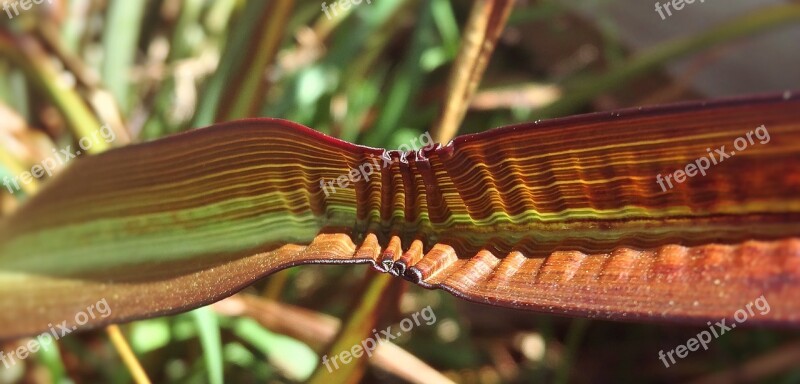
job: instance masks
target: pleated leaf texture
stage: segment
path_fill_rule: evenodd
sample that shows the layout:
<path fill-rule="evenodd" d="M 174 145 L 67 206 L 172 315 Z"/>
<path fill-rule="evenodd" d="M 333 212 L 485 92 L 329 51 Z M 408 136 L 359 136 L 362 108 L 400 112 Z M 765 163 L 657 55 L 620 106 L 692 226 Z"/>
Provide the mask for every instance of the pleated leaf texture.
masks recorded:
<path fill-rule="evenodd" d="M 109 316 L 89 319 L 88 327 L 180 312 L 217 301 L 278 270 L 300 264 L 370 263 L 380 270 L 481 303 L 556 314 L 621 320 L 702 324 L 728 316 L 762 294 L 771 305 L 769 313 L 750 319 L 749 324 L 798 326 L 800 319 L 800 97 L 787 94 L 600 113 L 504 127 L 407 152 L 369 148 L 347 143 L 284 120 L 254 119 L 229 122 L 76 160 L 0 225 L 0 339 L 35 334 L 65 319 L 72 328 L 75 314 L 104 298 L 112 310 Z M 691 171 L 689 164 L 703 165 L 713 157 L 714 163 L 692 176 L 676 176 L 675 170 Z"/>

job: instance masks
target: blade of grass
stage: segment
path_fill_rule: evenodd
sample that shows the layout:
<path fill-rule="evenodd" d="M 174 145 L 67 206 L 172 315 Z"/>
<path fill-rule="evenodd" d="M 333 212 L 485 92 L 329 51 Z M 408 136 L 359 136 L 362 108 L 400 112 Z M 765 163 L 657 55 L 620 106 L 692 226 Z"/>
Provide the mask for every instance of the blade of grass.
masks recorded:
<path fill-rule="evenodd" d="M 317 356 L 311 348 L 292 338 L 274 333 L 266 329 L 253 319 L 247 318 L 239 318 L 232 322 L 232 331 L 236 336 L 250 344 L 266 356 L 269 360 L 283 375 L 292 380 L 299 381 L 306 380 L 313 371 Z"/>
<path fill-rule="evenodd" d="M 399 128 L 402 118 L 406 116 L 415 94 L 420 90 L 425 72 L 421 64 L 422 57 L 427 48 L 435 44 L 436 35 L 432 15 L 432 5 L 425 1 L 421 7 L 416 26 L 411 40 L 411 44 L 398 72 L 395 76 L 388 89 L 388 96 L 382 106 L 381 114 L 374 127 L 365 134 L 362 141 L 365 145 L 379 147 L 384 145 L 393 129 Z"/>
<path fill-rule="evenodd" d="M 0 55 L 10 58 L 20 68 L 24 70 L 28 79 L 35 85 L 40 88 L 64 117 L 69 127 L 77 137 L 91 137 L 101 125 L 89 108 L 76 91 L 65 84 L 37 41 L 25 36 L 14 36 L 3 29 L 0 33 Z M 92 146 L 89 152 L 94 153 L 100 153 L 110 148 L 111 144 L 101 141 Z"/>
<path fill-rule="evenodd" d="M 452 8 L 452 4 L 446 0 L 432 0 L 432 11 L 433 19 L 442 38 L 443 45 L 446 51 L 454 57 L 458 54 L 460 36 L 459 35 L 459 28 Z"/>
<path fill-rule="evenodd" d="M 140 363 L 131 349 L 121 331 L 117 325 L 111 325 L 106 328 L 106 331 L 111 341 L 117 350 L 126 366 L 137 384 L 150 384 L 151 382 L 145 372 Z"/>
<path fill-rule="evenodd" d="M 220 384 L 224 382 L 223 377 L 223 367 L 222 344 L 220 334 L 219 324 L 216 314 L 208 307 L 203 307 L 191 312 L 196 324 L 200 341 L 203 349 L 203 355 L 205 359 L 209 382 L 213 384 Z"/>
<path fill-rule="evenodd" d="M 85 99 L 97 115 L 113 129 L 116 135 L 116 144 L 121 146 L 131 142 L 131 137 L 122 120 L 122 113 L 117 102 L 114 97 L 108 90 L 104 89 L 98 76 L 77 56 L 69 51 L 64 45 L 57 29 L 47 23 L 37 26 L 36 32 L 37 36 L 46 46 L 50 53 L 57 57 L 78 81 L 77 87 L 86 94 Z"/>
<path fill-rule="evenodd" d="M 381 311 L 385 306 L 381 304 L 390 289 L 396 289 L 398 281 L 393 279 L 387 274 L 380 274 L 369 269 L 366 277 L 367 285 L 356 307 L 344 324 L 339 334 L 328 349 L 323 358 L 329 356 L 333 358 L 343 352 L 350 351 L 353 346 L 361 345 L 362 340 L 372 337 Z M 362 353 L 361 357 L 353 357 L 353 361 L 348 364 L 343 364 L 334 370 L 323 364 L 318 365 L 316 370 L 309 380 L 309 384 L 321 384 L 333 382 L 340 383 L 356 383 L 362 377 L 366 367 L 368 356 Z"/>
<path fill-rule="evenodd" d="M 29 90 L 26 83 L 25 74 L 19 69 L 9 67 L 5 62 L 0 65 L 0 98 L 8 105 L 12 108 L 27 121 L 30 121 L 29 110 Z"/>
<path fill-rule="evenodd" d="M 235 20 L 233 29 L 223 51 L 217 70 L 204 86 L 192 124 L 195 128 L 207 126 L 222 118 L 216 113 L 220 108 L 220 103 L 225 93 L 226 88 L 230 83 L 241 66 L 244 59 L 240 52 L 245 52 L 249 41 L 267 9 L 268 2 L 260 0 L 249 0 L 245 5 Z"/>
<path fill-rule="evenodd" d="M 216 115 L 224 120 L 231 120 L 246 117 L 253 117 L 257 115 L 261 106 L 268 88 L 266 73 L 269 65 L 273 63 L 284 37 L 286 23 L 289 19 L 294 5 L 294 0 L 284 0 L 282 1 L 271 1 L 258 23 L 254 36 L 249 45 L 244 51 L 246 55 L 243 67 L 239 68 L 229 84 L 225 93 L 229 97 L 225 99 Z"/>
<path fill-rule="evenodd" d="M 141 21 L 148 2 L 144 1 L 111 1 L 108 6 L 107 15 L 102 41 L 104 56 L 101 72 L 101 76 L 104 83 L 115 97 L 122 111 L 127 112 L 131 106 L 129 102 L 131 78 L 130 74 L 136 55 L 137 42 L 142 25 Z"/>
<path fill-rule="evenodd" d="M 70 383 L 66 375 L 66 370 L 64 366 L 59 348 L 56 341 L 46 348 L 40 348 L 39 352 L 36 355 L 39 360 L 47 369 L 50 375 L 50 379 L 52 383 Z"/>
<path fill-rule="evenodd" d="M 464 35 L 458 56 L 452 69 L 448 85 L 447 98 L 444 103 L 442 114 L 431 130 L 431 134 L 437 142 L 445 143 L 455 136 L 468 108 L 471 99 L 476 91 L 493 51 L 497 41 L 503 30 L 514 3 L 512 0 L 479 0 L 474 3 L 470 17 L 465 28 Z"/>
<path fill-rule="evenodd" d="M 216 38 L 223 36 L 226 32 L 232 15 L 236 7 L 237 0 L 219 0 L 214 2 L 209 7 L 205 17 L 203 23 L 208 30 L 210 34 Z"/>
<path fill-rule="evenodd" d="M 89 26 L 85 21 L 88 16 L 88 8 L 87 4 L 90 0 L 77 0 L 67 2 L 66 11 L 67 16 L 62 23 L 58 33 L 63 46 L 68 52 L 73 53 L 78 52 L 82 38 Z"/>
<path fill-rule="evenodd" d="M 167 59 L 168 62 L 175 62 L 177 59 L 189 56 L 191 53 L 191 48 L 187 36 L 192 28 L 198 25 L 198 21 L 206 1 L 202 0 L 186 0 L 181 2 L 181 10 L 172 38 L 170 45 L 170 50 Z"/>

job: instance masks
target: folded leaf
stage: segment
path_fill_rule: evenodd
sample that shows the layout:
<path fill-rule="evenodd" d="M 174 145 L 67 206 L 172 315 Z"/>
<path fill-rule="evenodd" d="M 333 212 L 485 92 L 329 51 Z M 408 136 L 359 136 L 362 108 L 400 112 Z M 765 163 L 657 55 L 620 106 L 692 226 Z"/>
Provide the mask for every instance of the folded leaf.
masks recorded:
<path fill-rule="evenodd" d="M 602 113 L 506 127 L 407 152 L 367 148 L 339 141 L 293 123 L 275 119 L 240 120 L 78 159 L 0 226 L 0 338 L 32 334 L 64 321 L 77 328 L 75 315 L 104 297 L 112 313 L 88 319 L 86 327 L 183 311 L 216 301 L 279 269 L 306 263 L 372 263 L 379 269 L 478 302 L 553 313 L 619 319 L 700 323 L 729 316 L 763 294 L 772 306 L 770 312 L 752 317 L 747 323 L 800 325 L 800 199 L 800 96 L 784 95 Z M 695 175 L 679 177 L 675 170 L 691 173 L 688 164 L 695 164 Z M 700 173 L 701 158 L 716 160 Z"/>

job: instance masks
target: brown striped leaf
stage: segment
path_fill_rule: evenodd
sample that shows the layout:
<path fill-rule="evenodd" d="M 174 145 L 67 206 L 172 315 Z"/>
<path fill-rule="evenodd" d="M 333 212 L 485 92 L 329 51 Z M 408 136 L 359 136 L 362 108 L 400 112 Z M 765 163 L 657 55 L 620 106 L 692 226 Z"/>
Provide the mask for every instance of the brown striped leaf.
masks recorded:
<path fill-rule="evenodd" d="M 183 311 L 219 300 L 276 270 L 303 263 L 367 263 L 427 287 L 441 288 L 472 301 L 551 313 L 642 321 L 679 321 L 699 324 L 725 317 L 762 295 L 772 304 L 770 312 L 751 318 L 748 323 L 798 325 L 800 314 L 800 152 L 800 97 L 789 94 L 595 114 L 501 128 L 408 153 L 355 146 L 283 120 L 261 119 L 237 121 L 79 159 L 0 226 L 0 338 L 33 334 L 65 319 L 72 326 L 75 313 L 105 297 L 113 312 L 108 317 L 91 319 L 85 327 Z M 664 192 L 655 177 L 671 173 L 724 145 L 728 154 L 736 140 L 763 125 L 770 135 L 707 170 Z M 371 163 L 378 168 L 366 182 L 363 177 L 345 187 L 320 185 Z"/>

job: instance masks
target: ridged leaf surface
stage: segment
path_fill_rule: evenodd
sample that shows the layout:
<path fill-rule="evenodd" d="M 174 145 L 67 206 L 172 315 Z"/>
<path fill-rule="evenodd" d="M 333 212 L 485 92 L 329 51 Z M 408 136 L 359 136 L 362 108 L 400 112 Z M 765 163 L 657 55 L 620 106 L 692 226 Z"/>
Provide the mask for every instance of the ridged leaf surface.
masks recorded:
<path fill-rule="evenodd" d="M 74 314 L 105 297 L 113 311 L 109 317 L 92 319 L 88 326 L 177 312 L 216 301 L 277 270 L 304 263 L 373 263 L 377 268 L 478 302 L 553 313 L 620 319 L 701 323 L 727 316 L 763 294 L 773 310 L 750 321 L 797 325 L 800 321 L 800 147 L 800 96 L 783 95 L 602 113 L 506 127 L 407 152 L 368 148 L 346 143 L 283 120 L 259 119 L 235 121 L 78 160 L 0 226 L 0 338 L 37 333 L 65 319 L 72 325 Z M 714 152 L 722 146 L 730 157 L 670 188 L 662 188 L 656 180 Z M 734 141 L 763 126 L 770 139 L 755 138 L 735 155 Z M 342 188 L 335 181 L 352 173 L 355 181 Z"/>

